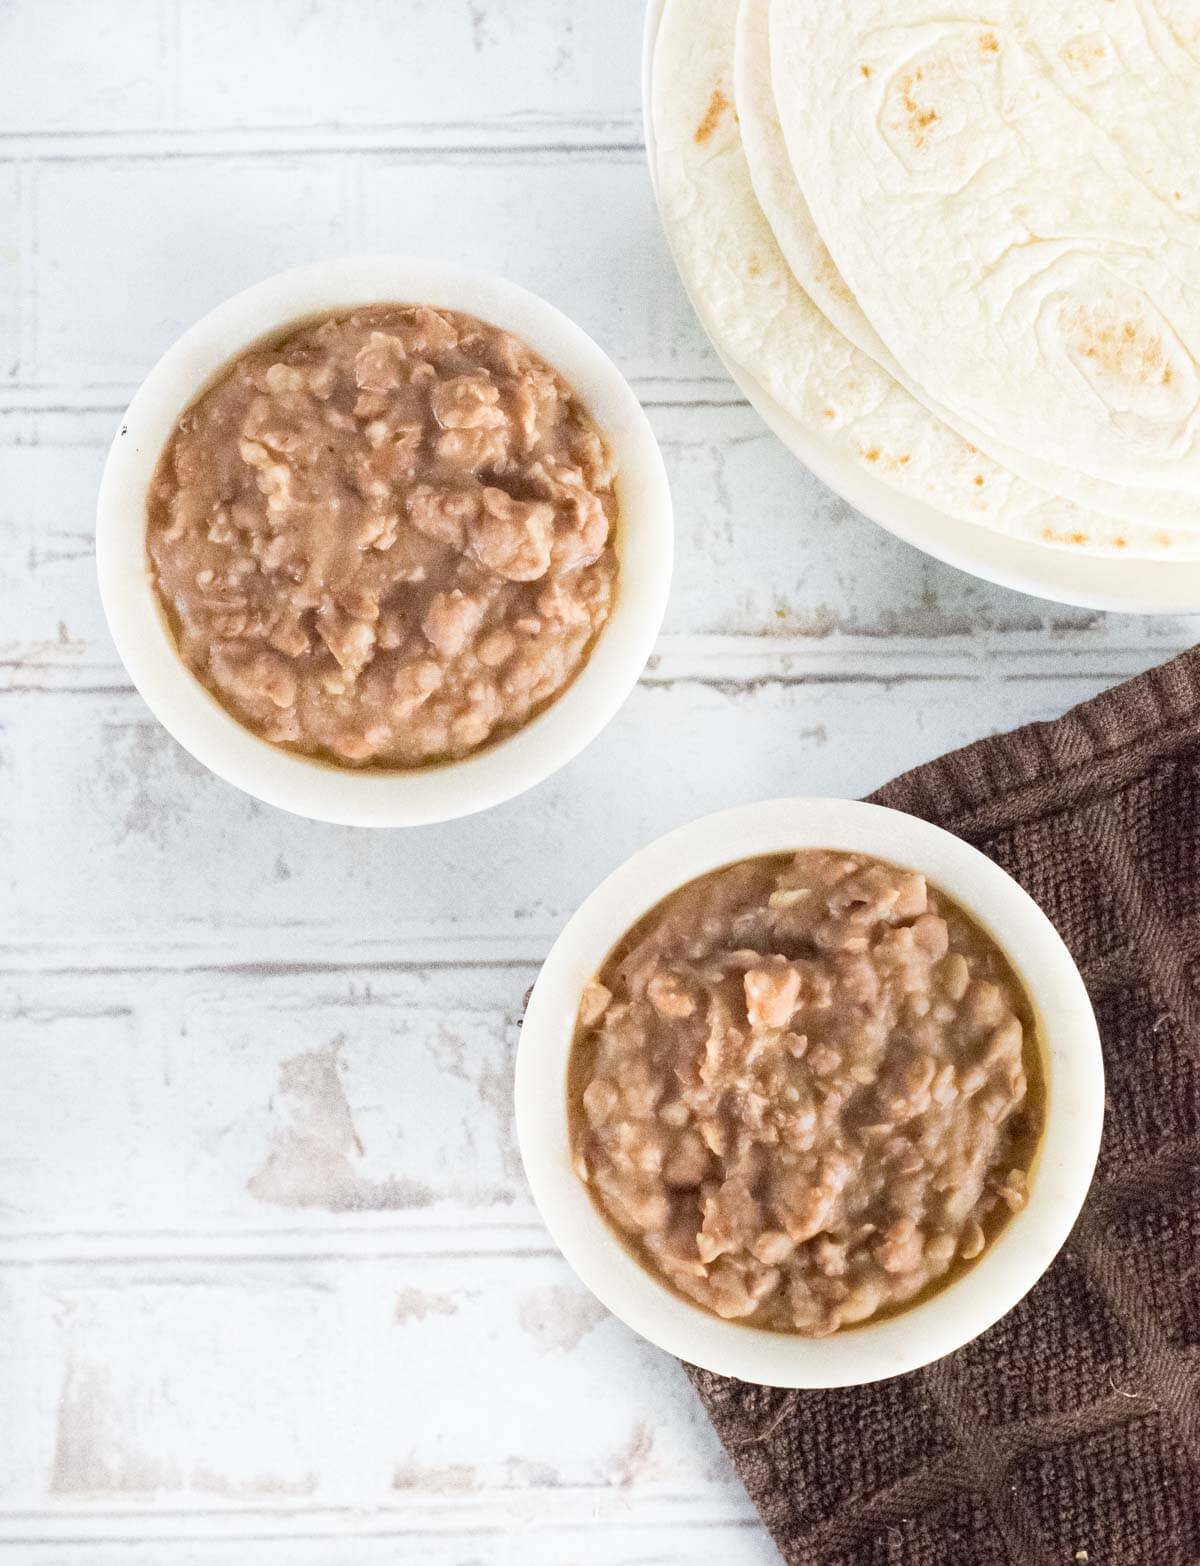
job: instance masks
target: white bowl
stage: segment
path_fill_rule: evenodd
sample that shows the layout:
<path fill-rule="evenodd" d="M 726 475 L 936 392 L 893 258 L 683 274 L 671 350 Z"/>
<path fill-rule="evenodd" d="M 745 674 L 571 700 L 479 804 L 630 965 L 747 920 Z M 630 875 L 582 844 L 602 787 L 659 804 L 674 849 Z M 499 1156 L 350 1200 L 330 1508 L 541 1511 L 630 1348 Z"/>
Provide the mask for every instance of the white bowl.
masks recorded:
<path fill-rule="evenodd" d="M 831 799 L 792 799 L 738 808 L 687 825 L 638 852 L 595 891 L 564 929 L 542 968 L 524 1019 L 516 1067 L 516 1123 L 524 1167 L 538 1208 L 556 1244 L 581 1280 L 614 1315 L 657 1346 L 699 1367 L 768 1386 L 817 1388 L 854 1385 L 906 1373 L 963 1346 L 1015 1306 L 1045 1272 L 1066 1239 L 1083 1205 L 1099 1150 L 1104 1100 L 1103 1064 L 1097 1028 L 1084 984 L 1062 940 L 1036 904 L 1004 871 L 967 844 L 922 820 L 874 805 Z M 632 925 L 667 895 L 700 874 L 752 856 L 823 847 L 859 852 L 923 872 L 975 919 L 1005 952 L 1026 989 L 1036 1017 L 1046 1083 L 1046 1124 L 1030 1175 L 1030 1197 L 968 1270 L 927 1299 L 890 1317 L 816 1340 L 722 1320 L 677 1295 L 639 1264 L 617 1238 L 572 1170 L 567 1117 L 567 1065 L 582 988 Z"/>
<path fill-rule="evenodd" d="M 903 494 L 870 475 L 818 433 L 796 421 L 751 375 L 727 358 L 716 341 L 711 344 L 732 379 L 773 432 L 820 480 L 877 525 L 942 562 L 995 584 L 1067 605 L 1105 611 L 1156 614 L 1200 611 L 1200 560 L 1158 560 L 1084 555 L 1014 538 L 952 518 Z M 643 45 L 643 116 L 650 175 L 657 196 L 655 144 L 652 107 L 653 53 L 666 0 L 648 0 Z"/>
<path fill-rule="evenodd" d="M 185 749 L 217 775 L 266 802 L 314 819 L 353 825 L 410 826 L 448 820 L 498 804 L 543 781 L 587 745 L 616 713 L 644 670 L 665 614 L 673 557 L 672 505 L 664 465 L 648 419 L 617 367 L 585 333 L 551 305 L 500 277 L 435 261 L 381 256 L 325 260 L 271 277 L 214 309 L 180 338 L 151 370 L 127 410 L 105 466 L 98 502 L 97 555 L 101 595 L 111 634 L 131 679 L 160 722 Z M 342 768 L 268 744 L 234 719 L 183 665 L 156 596 L 146 553 L 147 495 L 156 465 L 180 415 L 223 367 L 261 338 L 306 317 L 375 302 L 419 303 L 473 314 L 524 339 L 568 380 L 604 432 L 617 465 L 619 581 L 612 616 L 577 679 L 545 711 L 513 735 L 466 759 L 412 771 Z"/>

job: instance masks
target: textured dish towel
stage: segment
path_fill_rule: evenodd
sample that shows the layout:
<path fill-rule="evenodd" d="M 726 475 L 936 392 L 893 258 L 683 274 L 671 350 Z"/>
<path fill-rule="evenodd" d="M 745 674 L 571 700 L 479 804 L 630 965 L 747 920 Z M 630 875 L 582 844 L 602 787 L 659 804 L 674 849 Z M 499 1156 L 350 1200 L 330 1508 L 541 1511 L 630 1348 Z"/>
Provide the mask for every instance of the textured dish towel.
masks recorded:
<path fill-rule="evenodd" d="M 982 741 L 905 775 L 873 795 L 877 801 L 938 823 L 981 849 L 1025 886 L 1060 930 L 1088 985 L 1102 1032 L 1108 1089 L 1106 1121 L 1096 1180 L 1078 1225 L 1053 1267 L 1022 1304 L 974 1343 L 930 1368 L 874 1386 L 827 1392 L 787 1392 L 754 1387 L 688 1368 L 705 1407 L 788 1566 L 1196 1566 L 1200 1561 L 1200 649 L 1073 710 L 1062 719 Z"/>

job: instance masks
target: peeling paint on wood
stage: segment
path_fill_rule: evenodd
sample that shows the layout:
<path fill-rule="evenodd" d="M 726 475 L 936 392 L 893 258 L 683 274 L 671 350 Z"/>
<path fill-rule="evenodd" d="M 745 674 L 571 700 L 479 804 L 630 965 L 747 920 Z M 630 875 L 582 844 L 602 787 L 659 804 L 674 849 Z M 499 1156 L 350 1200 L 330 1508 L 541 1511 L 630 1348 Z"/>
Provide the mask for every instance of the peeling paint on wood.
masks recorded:
<path fill-rule="evenodd" d="M 415 1288 L 404 1288 L 397 1293 L 395 1304 L 395 1318 L 398 1324 L 424 1320 L 432 1315 L 451 1316 L 457 1313 L 457 1307 L 453 1298 L 446 1294 L 429 1294 Z"/>
<path fill-rule="evenodd" d="M 518 1318 L 522 1329 L 532 1337 L 542 1353 L 549 1354 L 570 1352 L 600 1322 L 606 1319 L 607 1312 L 589 1293 L 577 1287 L 554 1286 L 550 1288 L 529 1292 L 521 1299 L 518 1309 Z"/>

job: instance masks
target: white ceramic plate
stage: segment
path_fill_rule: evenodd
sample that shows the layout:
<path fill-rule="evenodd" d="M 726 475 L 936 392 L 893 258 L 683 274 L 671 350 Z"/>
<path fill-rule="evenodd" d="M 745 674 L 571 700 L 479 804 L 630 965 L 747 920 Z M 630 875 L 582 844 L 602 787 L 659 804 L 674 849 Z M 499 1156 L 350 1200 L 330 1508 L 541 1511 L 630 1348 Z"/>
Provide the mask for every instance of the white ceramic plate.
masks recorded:
<path fill-rule="evenodd" d="M 875 479 L 790 416 L 750 375 L 728 360 L 714 342 L 727 371 L 770 428 L 816 476 L 872 521 L 941 561 L 999 585 L 1069 605 L 1102 610 L 1137 613 L 1186 613 L 1200 610 L 1200 561 L 1157 561 L 1081 555 L 1040 546 L 957 521 L 904 496 Z M 666 0 L 648 0 L 643 55 L 644 129 L 652 183 L 656 185 L 652 98 L 652 56 Z"/>
<path fill-rule="evenodd" d="M 586 746 L 612 718 L 636 683 L 659 633 L 669 592 L 673 552 L 672 509 L 664 464 L 647 417 L 619 370 L 584 332 L 550 304 L 501 277 L 432 260 L 368 256 L 330 259 L 271 277 L 220 305 L 183 335 L 150 371 L 123 418 L 104 470 L 98 503 L 97 562 L 103 606 L 118 652 L 140 694 L 175 739 L 214 773 L 270 804 L 319 820 L 355 825 L 410 826 L 453 819 L 500 803 L 544 780 Z M 519 336 L 565 376 L 604 433 L 617 463 L 620 574 L 614 611 L 580 674 L 548 708 L 512 736 L 456 762 L 409 771 L 341 768 L 267 743 L 232 717 L 182 663 L 159 604 L 146 556 L 147 491 L 163 448 L 182 412 L 229 361 L 268 334 L 308 317 L 375 302 L 421 303 L 474 315 Z"/>
<path fill-rule="evenodd" d="M 1040 909 L 1013 879 L 969 844 L 922 820 L 874 805 L 830 799 L 795 799 L 741 807 L 686 825 L 633 856 L 592 894 L 567 925 L 542 968 L 524 1019 L 516 1067 L 516 1124 L 525 1170 L 540 1213 L 567 1262 L 602 1303 L 642 1337 L 695 1365 L 756 1383 L 789 1387 L 849 1386 L 909 1372 L 963 1346 L 1015 1306 L 1045 1272 L 1066 1239 L 1086 1198 L 1099 1148 L 1104 1104 L 1103 1064 L 1097 1028 L 1086 989 L 1063 942 Z M 1037 1022 L 1046 1086 L 1046 1125 L 1030 1174 L 1029 1198 L 969 1270 L 926 1300 L 892 1317 L 817 1339 L 767 1331 L 719 1319 L 669 1290 L 637 1262 L 611 1230 L 571 1168 L 567 1112 L 567 1065 L 582 988 L 633 924 L 671 892 L 695 877 L 743 858 L 815 847 L 856 851 L 923 872 L 972 916 L 1003 950 L 1026 988 Z"/>

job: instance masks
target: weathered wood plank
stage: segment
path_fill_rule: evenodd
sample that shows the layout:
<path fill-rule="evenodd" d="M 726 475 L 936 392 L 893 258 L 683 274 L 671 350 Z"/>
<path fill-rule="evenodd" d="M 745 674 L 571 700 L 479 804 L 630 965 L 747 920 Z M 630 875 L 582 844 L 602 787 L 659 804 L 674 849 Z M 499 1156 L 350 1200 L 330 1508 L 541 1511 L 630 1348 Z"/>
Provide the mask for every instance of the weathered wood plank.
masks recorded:
<path fill-rule="evenodd" d="M 170 112 L 171 81 L 167 69 L 167 7 L 152 0 L 125 0 L 118 25 L 97 26 L 95 11 L 85 0 L 50 0 L 38 5 L 11 3 L 0 6 L 0 58 L 4 63 L 4 90 L 0 97 L 0 132 L 55 131 L 71 127 L 101 130 L 117 125 L 141 126 L 165 118 Z"/>
<path fill-rule="evenodd" d="M 308 1227 L 394 1230 L 468 1224 L 526 1225 L 516 1242 L 546 1247 L 521 1174 L 512 1121 L 511 1075 L 522 997 L 537 969 L 485 968 L 446 971 L 259 975 L 223 972 L 148 976 L 14 977 L 0 981 L 1 1074 L 8 1128 L 0 1161 L 0 1260 L 13 1255 L 12 1237 L 42 1236 L 41 1250 L 73 1255 L 72 1234 L 104 1231 L 127 1251 L 170 1252 L 173 1237 L 204 1232 L 214 1253 L 221 1250 L 220 1229 L 279 1230 L 281 1246 L 300 1245 Z"/>
<path fill-rule="evenodd" d="M 21 172 L 15 164 L 0 162 L 0 389 L 19 377 L 21 355 L 19 309 L 22 284 L 27 281 L 28 259 L 23 260 L 23 251 L 28 248 L 22 205 L 23 180 Z"/>
<path fill-rule="evenodd" d="M 5 1512 L 112 1504 L 317 1507 L 418 1507 L 444 1497 L 497 1522 L 537 1520 L 543 1496 L 560 1523 L 583 1522 L 610 1501 L 616 1511 L 633 1490 L 647 1508 L 658 1498 L 685 1497 L 732 1521 L 751 1512 L 679 1366 L 609 1318 L 555 1257 L 444 1257 L 430 1260 L 247 1263 L 217 1267 L 190 1264 L 25 1268 L 3 1297 L 4 1340 L 38 1348 L 6 1403 L 13 1448 L 0 1474 L 0 1534 Z"/>
<path fill-rule="evenodd" d="M 74 389 L 135 385 L 168 343 L 205 310 L 257 278 L 309 259 L 354 249 L 350 180 L 337 160 L 292 158 L 251 163 L 203 159 L 178 162 L 53 163 L 37 166 L 35 196 L 37 337 L 34 364 L 22 366 L 22 382 Z"/>
<path fill-rule="evenodd" d="M 685 819 L 732 804 L 792 793 L 862 794 L 907 766 L 990 731 L 1057 712 L 1101 688 L 1101 678 L 1010 681 L 1002 664 L 981 660 L 974 676 L 816 683 L 704 684 L 691 679 L 641 685 L 611 726 L 582 757 L 541 788 L 484 816 L 416 832 L 372 833 L 318 826 L 261 806 L 207 774 L 168 738 L 133 694 L 11 691 L 0 697 L 0 786 L 0 942 L 4 967 L 215 962 L 427 960 L 444 942 L 444 956 L 499 955 L 537 961 L 571 909 L 631 850 Z"/>
<path fill-rule="evenodd" d="M 74 390 L 77 395 L 131 388 L 170 340 L 204 311 L 238 289 L 276 270 L 322 256 L 364 249 L 437 254 L 500 271 L 544 293 L 594 333 L 632 376 L 723 376 L 669 263 L 641 153 L 634 151 L 583 155 L 514 153 L 482 162 L 466 153 L 422 156 L 359 154 L 281 155 L 259 160 L 208 156 L 162 161 L 128 158 L 95 164 L 51 161 L 35 167 L 37 333 L 35 361 L 21 366 L 21 383 Z"/>
<path fill-rule="evenodd" d="M 272 1517 L 240 1539 L 229 1532 L 217 1538 L 191 1518 L 180 1522 L 190 1537 L 174 1538 L 155 1512 L 116 1522 L 107 1530 L 111 1543 L 94 1542 L 54 1516 L 34 1523 L 63 1544 L 0 1540 L 0 1561 L 19 1561 L 22 1566 L 161 1566 L 165 1559 L 177 1566 L 243 1566 L 251 1553 L 255 1566 L 424 1566 L 568 1566 L 693 1566 L 697 1560 L 716 1560 L 720 1566 L 778 1566 L 780 1556 L 757 1521 L 694 1520 L 694 1507 L 682 1517 L 655 1524 L 596 1516 L 577 1528 L 553 1526 L 540 1519 L 527 1525 L 472 1528 L 461 1515 L 448 1525 L 418 1532 L 401 1521 L 383 1517 L 314 1520 L 311 1529 L 325 1536 L 314 1538 L 284 1528 Z M 147 1537 L 169 1541 L 147 1543 Z"/>
<path fill-rule="evenodd" d="M 260 128 L 335 129 L 392 128 L 418 140 L 627 140 L 640 138 L 639 69 L 643 0 L 576 0 L 568 7 L 545 0 L 356 0 L 351 19 L 340 6 L 292 0 L 187 0 L 173 7 L 154 0 L 125 0 L 118 18 L 99 28 L 89 0 L 39 0 L 39 4 L 0 6 L 0 55 L 9 66 L 0 103 L 0 134 L 92 133 L 95 150 L 103 151 L 106 136 L 122 132 L 231 130 L 244 135 Z"/>
<path fill-rule="evenodd" d="M 94 670 L 101 684 L 124 678 L 108 637 L 96 587 L 94 556 L 95 501 L 103 455 L 98 449 L 0 445 L 0 595 L 6 607 L 0 638 L 0 682 L 12 681 L 20 670 Z"/>

